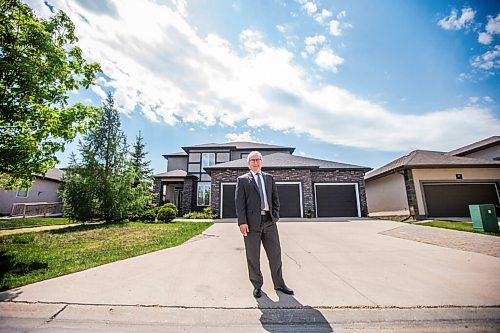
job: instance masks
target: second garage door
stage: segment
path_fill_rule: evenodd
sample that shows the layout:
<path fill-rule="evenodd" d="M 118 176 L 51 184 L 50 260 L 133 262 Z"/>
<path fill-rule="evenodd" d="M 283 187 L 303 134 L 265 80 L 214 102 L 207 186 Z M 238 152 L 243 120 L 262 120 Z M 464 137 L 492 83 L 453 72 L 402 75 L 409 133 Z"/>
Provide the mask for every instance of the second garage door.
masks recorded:
<path fill-rule="evenodd" d="M 359 202 L 358 197 L 357 184 L 315 184 L 316 210 L 317 217 L 356 217 L 360 216 L 359 211 Z"/>
<path fill-rule="evenodd" d="M 428 217 L 469 217 L 470 215 L 468 204 L 498 204 L 499 200 L 495 183 L 465 183 L 459 184 L 441 183 L 423 184 L 424 196 L 426 201 L 427 213 Z"/>

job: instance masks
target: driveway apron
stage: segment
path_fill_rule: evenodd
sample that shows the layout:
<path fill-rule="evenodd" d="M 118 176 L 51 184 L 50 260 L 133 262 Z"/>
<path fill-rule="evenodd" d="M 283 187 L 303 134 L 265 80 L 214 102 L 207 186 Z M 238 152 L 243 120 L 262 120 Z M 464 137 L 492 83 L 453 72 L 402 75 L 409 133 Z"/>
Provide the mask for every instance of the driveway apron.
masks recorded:
<path fill-rule="evenodd" d="M 276 307 L 289 308 L 308 306 L 318 308 L 363 307 L 478 306 L 500 306 L 500 258 L 494 256 L 426 243 L 394 236 L 389 231 L 402 227 L 402 223 L 376 220 L 339 223 L 289 222 L 279 224 L 285 282 L 296 291 L 294 297 L 278 294 L 273 290 L 267 259 L 263 250 L 261 263 L 264 276 L 263 290 L 268 297 L 258 303 L 252 296 L 252 287 L 248 279 L 243 240 L 235 223 L 216 223 L 202 234 L 180 246 L 128 259 L 15 289 L 0 294 L 0 299 L 30 302 L 111 305 L 133 305 L 202 308 L 230 308 L 235 309 Z M 410 226 L 404 231 L 411 233 L 412 228 L 430 228 L 421 226 Z M 500 238 L 492 246 L 500 247 Z"/>

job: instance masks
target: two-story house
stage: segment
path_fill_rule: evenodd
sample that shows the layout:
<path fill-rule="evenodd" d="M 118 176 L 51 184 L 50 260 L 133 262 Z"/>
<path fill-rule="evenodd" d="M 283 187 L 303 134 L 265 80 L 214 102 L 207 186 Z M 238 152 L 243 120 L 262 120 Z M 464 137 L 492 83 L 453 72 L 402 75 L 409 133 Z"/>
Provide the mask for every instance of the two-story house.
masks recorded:
<path fill-rule="evenodd" d="M 264 171 L 272 173 L 276 181 L 281 204 L 280 213 L 282 217 L 332 217 L 337 216 L 354 217 L 367 215 L 367 209 L 364 176 L 371 168 L 292 155 L 296 148 L 249 142 L 230 142 L 221 144 L 206 144 L 184 147 L 182 152 L 163 155 L 167 160 L 167 171 L 155 176 L 156 203 L 161 205 L 166 202 L 173 202 L 182 214 L 191 211 L 197 211 L 209 206 L 219 218 L 235 218 L 234 195 L 237 177 L 249 171 L 246 159 L 250 151 L 259 150 L 264 157 Z"/>

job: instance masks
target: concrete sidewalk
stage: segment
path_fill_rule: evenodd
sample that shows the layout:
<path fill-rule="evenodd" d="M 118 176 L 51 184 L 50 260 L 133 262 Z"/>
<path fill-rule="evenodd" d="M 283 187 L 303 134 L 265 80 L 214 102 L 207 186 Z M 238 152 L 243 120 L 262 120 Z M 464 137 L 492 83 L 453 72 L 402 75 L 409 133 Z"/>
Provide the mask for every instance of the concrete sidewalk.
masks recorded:
<path fill-rule="evenodd" d="M 295 290 L 296 296 L 283 295 L 273 290 L 267 261 L 262 251 L 265 298 L 254 300 L 247 274 L 243 240 L 236 225 L 228 223 L 216 224 L 194 239 L 180 246 L 102 266 L 93 269 L 30 285 L 0 294 L 1 330 L 24 329 L 17 321 L 34 324 L 29 329 L 57 331 L 57 323 L 78 326 L 78 317 L 81 323 L 94 323 L 96 332 L 104 325 L 107 331 L 123 331 L 123 325 L 130 323 L 151 331 L 181 330 L 183 323 L 193 331 L 268 331 L 307 331 L 299 324 L 310 322 L 315 331 L 336 331 L 355 326 L 362 331 L 376 327 L 381 331 L 397 331 L 400 324 L 409 329 L 411 323 L 426 325 L 459 331 L 465 327 L 494 332 L 500 328 L 500 258 L 489 255 L 449 247 L 445 244 L 431 244 L 401 237 L 391 232 L 404 226 L 404 234 L 417 233 L 427 227 L 387 221 L 358 221 L 346 223 L 291 222 L 279 224 L 283 252 L 284 274 L 287 284 Z M 440 231 L 440 239 L 448 237 L 451 244 L 456 234 L 452 231 Z M 485 236 L 492 246 L 500 249 L 500 238 Z M 232 330 L 221 330 L 228 316 L 233 321 Z M 198 318 L 188 326 L 189 318 Z M 380 323 L 374 326 L 365 323 Z"/>

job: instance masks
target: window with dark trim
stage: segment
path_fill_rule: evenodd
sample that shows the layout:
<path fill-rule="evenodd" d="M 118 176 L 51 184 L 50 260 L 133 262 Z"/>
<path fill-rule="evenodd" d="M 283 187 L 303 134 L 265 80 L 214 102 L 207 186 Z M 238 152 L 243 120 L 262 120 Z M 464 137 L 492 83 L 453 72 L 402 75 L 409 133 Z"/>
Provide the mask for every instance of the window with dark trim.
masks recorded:
<path fill-rule="evenodd" d="M 197 205 L 200 206 L 210 206 L 211 192 L 211 183 L 209 182 L 199 182 L 197 188 Z"/>
<path fill-rule="evenodd" d="M 215 153 L 202 153 L 202 169 L 208 166 L 216 165 L 215 164 Z"/>
<path fill-rule="evenodd" d="M 27 198 L 28 196 L 28 189 L 18 189 L 16 195 L 16 197 L 23 198 Z"/>

